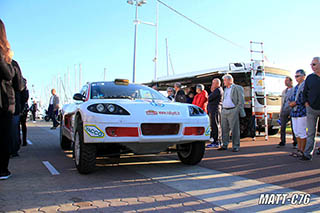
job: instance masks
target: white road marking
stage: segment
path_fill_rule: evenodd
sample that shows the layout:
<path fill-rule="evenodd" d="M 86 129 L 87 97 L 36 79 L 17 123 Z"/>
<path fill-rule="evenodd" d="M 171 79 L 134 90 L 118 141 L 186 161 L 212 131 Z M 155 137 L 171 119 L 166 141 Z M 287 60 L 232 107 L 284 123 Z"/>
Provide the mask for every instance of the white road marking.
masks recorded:
<path fill-rule="evenodd" d="M 27 143 L 30 145 L 34 144 L 28 139 L 27 138 Z"/>
<path fill-rule="evenodd" d="M 60 173 L 49 163 L 51 162 L 46 161 L 42 161 L 44 165 L 45 165 L 52 175 L 59 175 Z"/>
<path fill-rule="evenodd" d="M 259 200 L 261 193 L 288 193 L 290 198 L 294 193 L 305 194 L 305 192 L 295 190 L 246 178 L 218 171 L 197 166 L 186 166 L 174 161 L 170 163 L 164 161 L 163 163 L 156 162 L 155 165 L 148 161 L 148 165 L 127 166 L 127 168 L 159 182 L 203 200 L 231 211 L 240 212 L 260 212 L 264 211 L 271 212 L 282 212 L 286 211 L 303 212 L 312 212 L 320 209 L 320 197 L 312 194 L 311 197 L 311 202 L 307 205 L 292 205 L 288 204 L 284 205 L 258 205 Z"/>

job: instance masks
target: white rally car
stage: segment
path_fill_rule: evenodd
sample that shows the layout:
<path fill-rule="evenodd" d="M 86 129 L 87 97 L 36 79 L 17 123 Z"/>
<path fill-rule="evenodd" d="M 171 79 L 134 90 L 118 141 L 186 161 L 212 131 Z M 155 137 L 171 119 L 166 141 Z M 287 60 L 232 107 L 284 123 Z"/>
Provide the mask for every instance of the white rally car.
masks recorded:
<path fill-rule="evenodd" d="M 75 160 L 75 165 L 80 173 L 88 173 L 92 172 L 95 166 L 97 156 L 118 156 L 125 153 L 144 154 L 159 153 L 165 151 L 177 151 L 179 158 L 183 163 L 193 165 L 199 163 L 204 155 L 205 147 L 205 141 L 209 140 L 210 131 L 209 122 L 209 118 L 203 110 L 195 105 L 171 102 L 164 96 L 160 93 L 148 87 L 137 84 L 129 84 L 128 80 L 117 79 L 113 82 L 95 82 L 86 84 L 82 89 L 81 92 L 74 95 L 75 103 L 64 105 L 61 112 L 60 145 L 63 150 L 72 149 Z"/>

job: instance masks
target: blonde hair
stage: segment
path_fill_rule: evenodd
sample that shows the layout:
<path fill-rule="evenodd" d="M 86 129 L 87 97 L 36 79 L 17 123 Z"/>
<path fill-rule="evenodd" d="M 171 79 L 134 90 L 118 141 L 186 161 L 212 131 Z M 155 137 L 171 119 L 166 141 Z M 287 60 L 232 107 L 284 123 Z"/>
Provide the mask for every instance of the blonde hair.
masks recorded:
<path fill-rule="evenodd" d="M 12 59 L 13 53 L 10 48 L 10 45 L 7 39 L 6 33 L 5 26 L 1 19 L 0 20 L 0 54 L 4 56 L 4 60 L 9 64 L 10 64 Z"/>

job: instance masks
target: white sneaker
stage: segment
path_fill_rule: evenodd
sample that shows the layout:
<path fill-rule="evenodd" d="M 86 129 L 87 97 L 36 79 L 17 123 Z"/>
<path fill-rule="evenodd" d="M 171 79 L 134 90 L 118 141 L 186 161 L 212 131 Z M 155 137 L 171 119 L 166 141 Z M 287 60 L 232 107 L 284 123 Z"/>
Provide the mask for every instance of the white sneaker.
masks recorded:
<path fill-rule="evenodd" d="M 208 140 L 212 143 L 215 141 L 213 140 L 215 139 L 211 138 Z"/>
<path fill-rule="evenodd" d="M 9 171 L 1 174 L 0 175 L 0 180 L 5 180 L 9 178 L 10 176 L 11 178 L 11 174 Z"/>

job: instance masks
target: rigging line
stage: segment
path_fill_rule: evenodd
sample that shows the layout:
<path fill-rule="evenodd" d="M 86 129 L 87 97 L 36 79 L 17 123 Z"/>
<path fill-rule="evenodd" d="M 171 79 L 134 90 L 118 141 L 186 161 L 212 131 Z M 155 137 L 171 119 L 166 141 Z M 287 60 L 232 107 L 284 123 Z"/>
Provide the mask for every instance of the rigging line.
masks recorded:
<path fill-rule="evenodd" d="M 243 46 L 236 43 L 216 33 L 209 29 L 194 21 L 190 18 L 184 15 L 173 8 L 160 0 L 156 0 L 160 3 L 176 13 L 181 16 L 188 20 L 199 27 L 216 36 L 232 44 L 233 45 L 243 49 L 248 49 L 244 47 Z"/>

